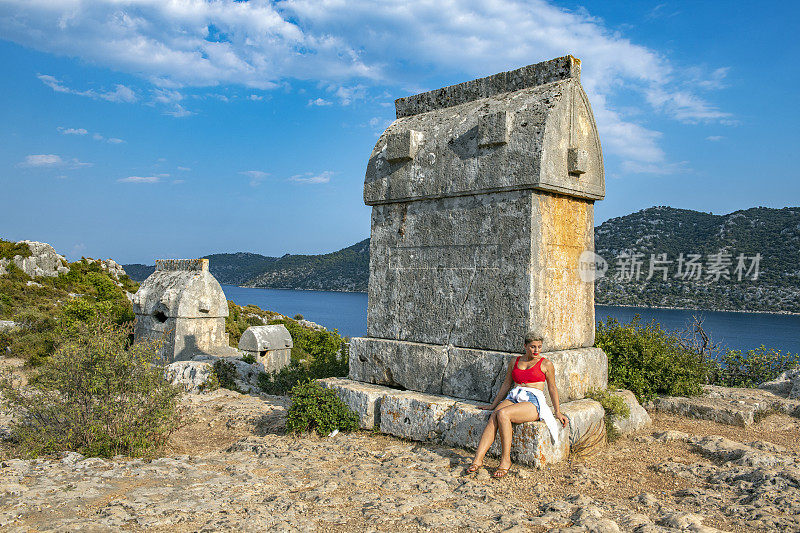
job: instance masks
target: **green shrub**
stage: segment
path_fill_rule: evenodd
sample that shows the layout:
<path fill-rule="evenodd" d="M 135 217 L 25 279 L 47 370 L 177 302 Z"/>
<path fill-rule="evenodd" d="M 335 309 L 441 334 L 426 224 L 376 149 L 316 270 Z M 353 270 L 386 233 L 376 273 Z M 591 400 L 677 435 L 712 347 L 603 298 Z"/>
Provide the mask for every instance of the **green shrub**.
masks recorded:
<path fill-rule="evenodd" d="M 762 344 L 759 348 L 743 352 L 739 350 L 725 350 L 720 356 L 714 381 L 718 385 L 732 387 L 753 387 L 763 382 L 772 380 L 785 371 L 800 365 L 800 354 L 783 353 L 779 350 L 767 349 Z"/>
<path fill-rule="evenodd" d="M 326 436 L 335 430 L 346 431 L 353 431 L 359 428 L 358 416 L 344 404 L 332 390 L 323 388 L 318 382 L 312 380 L 295 385 L 291 391 L 292 402 L 289 409 L 286 427 L 287 432 L 298 433 L 314 430 L 321 436 Z"/>
<path fill-rule="evenodd" d="M 258 377 L 258 382 L 263 392 L 268 394 L 281 395 L 285 394 L 298 384 L 309 380 L 336 377 L 347 376 L 349 369 L 349 352 L 347 339 L 339 335 L 337 331 L 315 330 L 301 326 L 297 321 L 290 319 L 271 320 L 269 324 L 283 324 L 289 331 L 292 337 L 294 345 L 292 349 L 290 365 L 277 372 L 263 373 Z"/>
<path fill-rule="evenodd" d="M 200 386 L 200 390 L 203 392 L 209 392 L 217 390 L 221 387 L 218 376 L 215 370 L 213 368 L 209 375 L 207 381 Z"/>
<path fill-rule="evenodd" d="M 242 361 L 248 364 L 255 364 L 257 361 L 255 356 L 251 354 L 244 354 L 246 355 L 242 356 Z"/>
<path fill-rule="evenodd" d="M 609 386 L 631 390 L 640 402 L 650 399 L 659 394 L 679 396 L 694 396 L 702 393 L 702 385 L 708 382 L 715 368 L 703 355 L 682 346 L 680 337 L 675 333 L 667 333 L 654 321 L 642 326 L 640 316 L 636 315 L 629 324 L 621 324 L 614 318 L 608 317 L 606 322 L 598 322 L 595 345 L 604 350 L 608 357 L 609 379 Z"/>
<path fill-rule="evenodd" d="M 299 383 L 312 379 L 311 375 L 305 365 L 296 361 L 292 361 L 289 365 L 276 372 L 266 373 L 262 372 L 257 379 L 257 383 L 262 392 L 273 395 L 284 395 Z"/>
<path fill-rule="evenodd" d="M 0 258 L 3 258 L 12 260 L 15 256 L 19 255 L 23 257 L 30 257 L 32 253 L 28 244 L 26 243 L 17 243 L 0 239 Z"/>
<path fill-rule="evenodd" d="M 145 342 L 129 345 L 130 327 L 113 324 L 108 318 L 88 323 L 78 323 L 75 328 L 62 328 L 57 331 L 55 353 L 45 361 L 24 389 L 8 374 L 0 382 L 0 387 L 5 405 L 16 415 L 12 431 L 20 454 L 30 456 L 70 450 L 89 456 L 109 457 L 120 454 L 136 456 L 152 453 L 161 447 L 178 424 L 177 403 L 181 392 L 164 379 L 164 367 L 158 356 L 159 342 Z"/>
<path fill-rule="evenodd" d="M 236 366 L 230 361 L 219 359 L 213 363 L 213 373 L 216 377 L 219 387 L 238 392 L 242 392 L 235 382 L 237 375 Z"/>
<path fill-rule="evenodd" d="M 630 408 L 625 402 L 623 397 L 615 394 L 606 389 L 594 389 L 587 392 L 586 397 L 599 402 L 605 411 L 605 415 L 604 419 L 607 441 L 612 442 L 619 437 L 619 433 L 614 426 L 612 417 L 628 418 L 630 415 Z"/>

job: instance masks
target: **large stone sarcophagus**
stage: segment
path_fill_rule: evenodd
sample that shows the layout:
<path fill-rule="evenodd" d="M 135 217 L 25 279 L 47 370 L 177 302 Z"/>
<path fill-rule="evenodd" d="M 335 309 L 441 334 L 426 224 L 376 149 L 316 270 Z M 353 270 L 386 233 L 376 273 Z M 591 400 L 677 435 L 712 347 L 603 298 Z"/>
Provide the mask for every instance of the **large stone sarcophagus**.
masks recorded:
<path fill-rule="evenodd" d="M 579 258 L 584 251 L 593 251 L 593 203 L 605 195 L 602 154 L 596 124 L 580 79 L 580 60 L 569 56 L 402 99 L 396 101 L 397 120 L 381 135 L 370 156 L 364 187 L 364 202 L 372 207 L 367 336 L 351 339 L 350 376 L 352 380 L 473 400 L 491 401 L 502 381 L 508 357 L 520 354 L 525 331 L 536 330 L 543 332 L 545 355 L 555 363 L 562 402 L 583 397 L 587 389 L 607 386 L 607 360 L 601 349 L 594 348 L 594 285 L 579 278 Z"/>

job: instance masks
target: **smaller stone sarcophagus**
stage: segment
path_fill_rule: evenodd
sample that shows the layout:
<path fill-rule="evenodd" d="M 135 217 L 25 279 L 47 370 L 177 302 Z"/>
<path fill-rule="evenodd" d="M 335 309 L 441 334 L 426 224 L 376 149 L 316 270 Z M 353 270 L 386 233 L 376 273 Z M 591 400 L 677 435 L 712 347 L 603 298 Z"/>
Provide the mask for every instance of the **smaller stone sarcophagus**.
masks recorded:
<path fill-rule="evenodd" d="M 229 355 L 234 350 L 228 346 L 228 336 L 225 330 L 225 319 L 228 315 L 228 307 L 225 295 L 219 283 L 209 272 L 209 261 L 205 259 L 185 260 L 156 260 L 156 271 L 143 282 L 133 299 L 136 321 L 134 333 L 135 340 L 148 339 L 163 339 L 162 355 L 168 363 L 190 359 L 200 354 Z"/>
<path fill-rule="evenodd" d="M 281 324 L 254 326 L 249 327 L 243 334 L 238 345 L 239 351 L 254 357 L 258 363 L 263 364 L 266 372 L 277 372 L 290 363 L 291 350 L 293 346 L 293 340 L 287 328 Z"/>

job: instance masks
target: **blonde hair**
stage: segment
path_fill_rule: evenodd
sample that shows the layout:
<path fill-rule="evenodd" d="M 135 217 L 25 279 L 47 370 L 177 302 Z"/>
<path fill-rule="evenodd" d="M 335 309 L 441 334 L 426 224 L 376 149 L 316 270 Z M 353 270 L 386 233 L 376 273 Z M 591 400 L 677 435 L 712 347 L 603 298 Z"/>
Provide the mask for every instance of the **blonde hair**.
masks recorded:
<path fill-rule="evenodd" d="M 526 345 L 530 343 L 535 341 L 539 341 L 543 342 L 544 338 L 540 331 L 535 330 L 531 330 L 525 334 L 524 338 L 524 342 Z"/>

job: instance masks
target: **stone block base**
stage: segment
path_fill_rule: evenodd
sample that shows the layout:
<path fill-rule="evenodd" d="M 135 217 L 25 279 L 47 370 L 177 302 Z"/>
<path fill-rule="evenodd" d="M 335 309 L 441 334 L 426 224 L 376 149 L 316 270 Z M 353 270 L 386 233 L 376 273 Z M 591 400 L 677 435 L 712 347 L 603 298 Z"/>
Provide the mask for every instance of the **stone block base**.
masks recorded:
<path fill-rule="evenodd" d="M 491 402 L 504 378 L 508 363 L 520 354 L 363 337 L 351 338 L 349 378 L 358 381 L 482 402 Z M 556 374 L 556 383 L 562 403 L 583 398 L 589 389 L 606 389 L 608 372 L 606 354 L 599 348 L 592 347 L 548 352 L 543 355 L 554 363 Z"/>
<path fill-rule="evenodd" d="M 410 391 L 403 391 L 383 386 L 363 383 L 341 378 L 320 379 L 322 385 L 335 391 L 342 400 L 359 415 L 362 427 L 368 429 L 378 428 L 383 433 L 419 441 L 427 441 L 471 449 L 476 448 L 490 412 L 479 408 L 479 403 L 455 398 Z M 557 443 L 553 443 L 551 436 L 543 421 L 515 425 L 512 446 L 512 460 L 519 463 L 540 468 L 566 459 L 570 451 L 570 445 L 578 440 L 598 424 L 602 424 L 604 413 L 599 403 L 592 400 L 585 399 L 561 404 L 562 412 L 570 419 L 570 424 L 560 430 Z M 500 451 L 498 438 L 488 452 L 497 457 Z"/>

